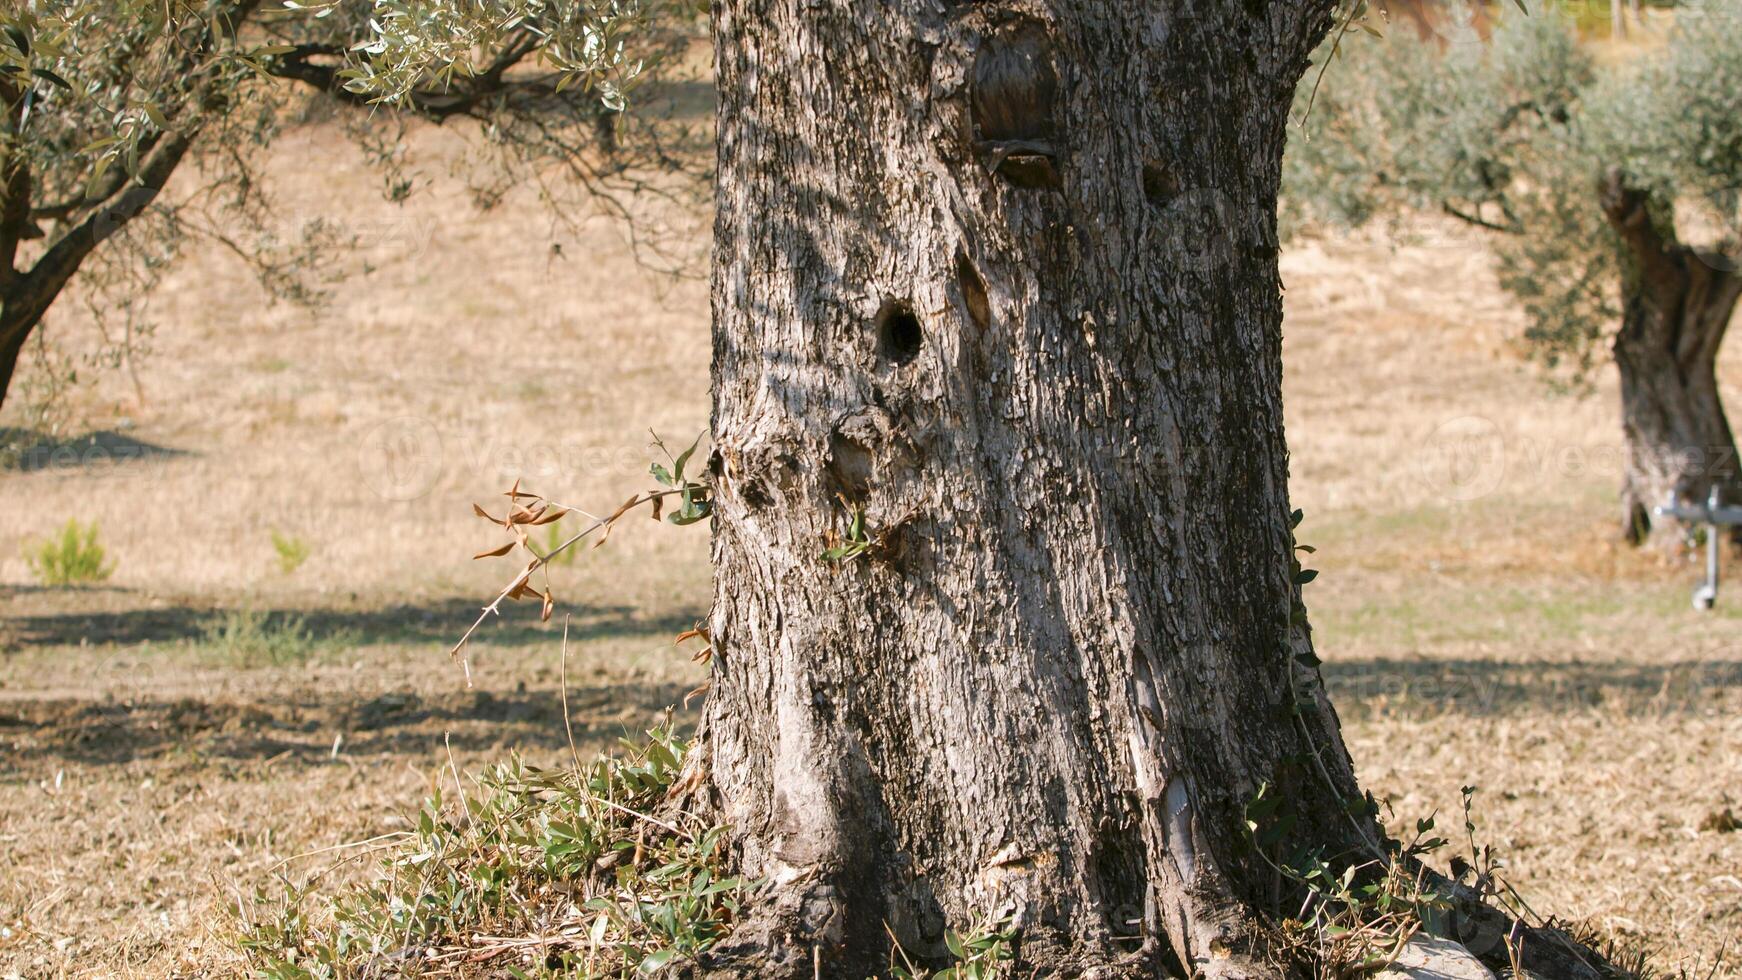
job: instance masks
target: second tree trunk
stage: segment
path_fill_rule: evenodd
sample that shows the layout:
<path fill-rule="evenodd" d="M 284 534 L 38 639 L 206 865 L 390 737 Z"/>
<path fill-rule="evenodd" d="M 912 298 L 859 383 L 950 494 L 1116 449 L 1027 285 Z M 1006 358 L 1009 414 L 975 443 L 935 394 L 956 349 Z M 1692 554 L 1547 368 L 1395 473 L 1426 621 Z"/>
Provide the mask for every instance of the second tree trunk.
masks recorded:
<path fill-rule="evenodd" d="M 1633 543 L 1643 543 L 1653 530 L 1652 508 L 1671 502 L 1704 504 L 1715 487 L 1724 504 L 1742 504 L 1742 463 L 1738 462 L 1736 443 L 1720 397 L 1716 368 L 1718 355 L 1742 291 L 1742 278 L 1720 257 L 1699 254 L 1675 241 L 1652 219 L 1645 194 L 1625 188 L 1617 174 L 1608 177 L 1603 206 L 1625 245 L 1623 321 L 1613 347 L 1621 385 L 1622 416 L 1627 458 L 1622 498 L 1624 535 Z"/>

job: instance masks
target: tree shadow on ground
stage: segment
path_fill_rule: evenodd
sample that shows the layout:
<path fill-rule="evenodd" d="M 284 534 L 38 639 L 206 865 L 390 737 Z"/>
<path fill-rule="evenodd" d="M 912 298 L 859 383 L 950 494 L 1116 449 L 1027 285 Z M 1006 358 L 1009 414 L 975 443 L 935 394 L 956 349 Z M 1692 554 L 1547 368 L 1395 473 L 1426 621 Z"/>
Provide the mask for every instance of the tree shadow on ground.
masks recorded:
<path fill-rule="evenodd" d="M 65 439 L 17 428 L 0 428 L 0 447 L 11 447 L 4 455 L 2 469 L 28 473 L 49 470 L 65 470 L 89 468 L 95 465 L 158 462 L 189 455 L 186 451 L 147 443 L 118 432 L 103 430 Z"/>
<path fill-rule="evenodd" d="M 565 750 L 563 695 L 558 689 L 337 691 L 309 683 L 295 689 L 175 698 L 11 700 L 0 704 L 0 778 L 40 771 L 44 764 L 124 765 L 135 761 L 226 760 L 240 764 L 311 765 L 430 753 L 448 744 L 458 753 Z M 1346 721 L 1388 715 L 1473 717 L 1587 712 L 1660 715 L 1733 708 L 1742 697 L 1742 662 L 1697 660 L 1658 664 L 1594 661 L 1558 662 L 1379 660 L 1328 662 L 1324 668 L 1334 701 Z M 631 681 L 573 686 L 566 693 L 575 743 L 588 754 L 642 729 L 668 707 L 678 706 L 680 724 L 694 719 L 698 703 L 683 707 L 688 683 Z"/>
<path fill-rule="evenodd" d="M 560 690 L 540 690 L 357 693 L 309 689 L 257 698 L 194 697 L 108 701 L 62 699 L 0 703 L 0 777 L 40 771 L 43 762 L 112 765 L 182 756 L 190 760 L 314 764 L 400 754 L 423 754 L 450 746 L 456 752 L 559 749 L 569 744 Z M 691 718 L 696 704 L 681 708 L 688 684 L 635 682 L 571 687 L 566 694 L 575 744 L 592 751 L 646 727 L 659 713 L 675 705 L 683 718 Z"/>
<path fill-rule="evenodd" d="M 1654 664 L 1613 660 L 1533 661 L 1402 659 L 1329 660 L 1322 667 L 1333 703 L 1344 720 L 1359 720 L 1377 715 L 1460 715 L 1478 717 L 1531 713 L 1566 714 L 1587 711 L 1639 714 L 1688 712 L 1735 705 L 1742 697 L 1742 660 L 1685 660 Z"/>
<path fill-rule="evenodd" d="M 205 639 L 231 609 L 205 606 L 177 606 L 106 611 L 77 611 L 6 617 L 6 641 L 15 648 L 82 644 L 128 646 L 144 643 L 196 642 Z M 480 612 L 478 599 L 456 597 L 362 609 L 256 609 L 267 629 L 296 622 L 316 642 L 338 641 L 348 645 L 454 643 Z M 694 625 L 697 613 L 665 613 L 650 615 L 628 604 L 592 605 L 564 604 L 570 611 L 570 640 L 577 643 L 645 634 L 675 634 Z M 561 625 L 542 622 L 536 602 L 504 603 L 502 615 L 482 626 L 470 642 L 481 645 L 512 646 L 549 642 L 561 633 Z"/>

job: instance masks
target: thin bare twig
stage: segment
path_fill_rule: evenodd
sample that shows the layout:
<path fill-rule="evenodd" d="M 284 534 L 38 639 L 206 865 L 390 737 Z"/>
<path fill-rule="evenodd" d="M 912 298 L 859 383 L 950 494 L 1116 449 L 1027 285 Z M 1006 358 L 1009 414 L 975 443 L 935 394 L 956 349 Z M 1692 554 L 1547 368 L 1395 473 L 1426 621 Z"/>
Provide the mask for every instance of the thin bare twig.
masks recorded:
<path fill-rule="evenodd" d="M 622 813 L 666 830 L 694 843 L 695 839 L 692 834 L 671 823 L 622 805 L 604 797 L 596 796 L 591 798 L 605 805 Z"/>
<path fill-rule="evenodd" d="M 395 831 L 362 840 L 342 843 L 303 852 L 285 858 L 266 869 L 269 874 L 294 862 L 306 858 L 335 851 L 368 846 L 413 835 L 411 831 Z"/>
<path fill-rule="evenodd" d="M 490 602 L 450 650 L 450 656 L 464 667 L 468 688 L 471 684 L 469 660 L 462 655 L 469 640 L 491 615 L 500 615 L 500 605 L 521 589 L 537 571 L 548 566 L 551 560 L 600 529 L 608 528 L 637 507 L 683 493 L 686 488 L 672 488 L 645 492 L 631 498 L 608 516 L 597 519 L 543 555 L 534 552 L 535 558 Z M 547 500 L 549 504 L 560 507 L 565 505 Z M 511 519 L 505 519 L 504 526 L 511 526 Z"/>
<path fill-rule="evenodd" d="M 573 737 L 569 706 L 568 689 L 566 678 L 566 666 L 568 658 L 568 636 L 571 617 L 565 614 L 559 671 L 561 691 L 561 699 L 565 732 L 573 764 L 578 775 L 582 767 L 580 758 Z"/>
<path fill-rule="evenodd" d="M 451 772 L 455 781 L 461 807 L 474 834 L 477 835 L 477 825 L 470 808 L 469 803 L 451 748 L 451 733 L 444 732 L 444 742 Z"/>

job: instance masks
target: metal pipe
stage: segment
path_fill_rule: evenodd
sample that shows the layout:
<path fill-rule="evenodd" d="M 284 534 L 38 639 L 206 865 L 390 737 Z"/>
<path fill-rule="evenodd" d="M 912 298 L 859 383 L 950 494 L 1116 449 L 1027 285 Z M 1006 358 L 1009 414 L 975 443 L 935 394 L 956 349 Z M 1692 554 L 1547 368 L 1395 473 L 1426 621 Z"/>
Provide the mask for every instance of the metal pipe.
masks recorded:
<path fill-rule="evenodd" d="M 1702 506 L 1684 506 L 1677 501 L 1673 494 L 1665 504 L 1654 508 L 1654 515 L 1705 525 L 1707 540 L 1706 579 L 1694 591 L 1692 601 L 1697 610 L 1708 611 L 1714 607 L 1720 582 L 1720 562 L 1719 527 L 1742 526 L 1742 507 L 1723 507 L 1719 489 L 1715 484 L 1711 489 L 1706 503 Z"/>

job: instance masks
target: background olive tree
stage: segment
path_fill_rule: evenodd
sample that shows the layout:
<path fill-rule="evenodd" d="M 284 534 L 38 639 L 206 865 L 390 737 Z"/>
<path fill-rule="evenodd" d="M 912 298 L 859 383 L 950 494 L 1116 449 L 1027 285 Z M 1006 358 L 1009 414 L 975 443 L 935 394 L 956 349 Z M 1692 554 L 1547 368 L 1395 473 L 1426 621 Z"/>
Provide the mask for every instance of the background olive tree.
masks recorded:
<path fill-rule="evenodd" d="M 322 5 L 260 0 L 57 0 L 0 11 L 0 402 L 11 389 L 28 342 L 76 276 L 117 360 L 130 359 L 151 329 L 144 306 L 164 270 L 192 239 L 215 240 L 248 262 L 274 296 L 308 300 L 318 291 L 312 274 L 344 242 L 343 230 L 315 215 L 286 233 L 258 177 L 260 154 L 287 122 L 293 90 L 308 90 L 357 108 L 353 131 L 375 160 L 391 168 L 400 162 L 394 127 L 408 118 L 468 121 L 484 150 L 474 176 L 486 201 L 491 188 L 534 182 L 555 204 L 553 216 L 575 214 L 578 187 L 590 205 L 628 214 L 636 193 L 695 194 L 694 183 L 669 178 L 690 168 L 689 134 L 650 109 L 628 118 L 621 113 L 626 91 L 679 62 L 696 8 L 689 2 L 525 3 L 505 15 L 464 27 L 443 11 L 418 16 L 403 7 L 342 0 Z M 414 77 L 404 66 L 430 53 L 409 44 L 404 25 L 443 30 L 444 70 Z M 683 258 L 656 236 L 641 235 L 650 261 L 674 264 Z M 398 172 L 388 178 L 388 194 L 404 194 L 410 185 Z"/>
<path fill-rule="evenodd" d="M 1323 221 L 1351 225 L 1433 210 L 1492 233 L 1499 278 L 1527 316 L 1521 348 L 1565 381 L 1583 382 L 1606 360 L 1619 370 L 1628 461 L 1622 493 L 1624 534 L 1637 544 L 1651 532 L 1650 509 L 1670 496 L 1703 501 L 1715 484 L 1728 501 L 1742 500 L 1734 439 L 1718 395 L 1715 360 L 1742 288 L 1736 269 L 1742 223 L 1742 10 L 1728 4 L 1682 6 L 1668 43 L 1615 66 L 1601 68 L 1578 42 L 1571 22 L 1557 6 L 1502 14 L 1488 43 L 1452 44 L 1405 29 L 1341 45 L 1344 56 L 1318 85 L 1309 77 L 1297 98 L 1297 114 L 1309 114 L 1303 138 L 1292 141 L 1285 163 L 1285 206 L 1293 223 Z"/>

